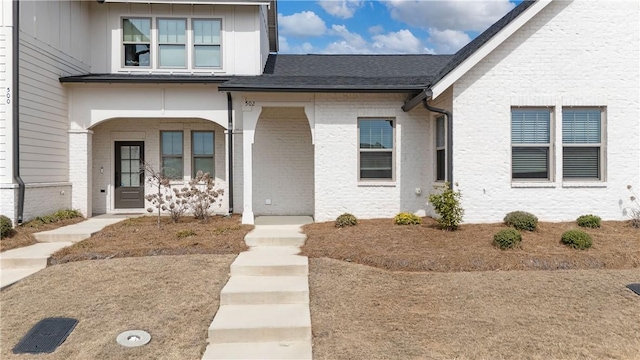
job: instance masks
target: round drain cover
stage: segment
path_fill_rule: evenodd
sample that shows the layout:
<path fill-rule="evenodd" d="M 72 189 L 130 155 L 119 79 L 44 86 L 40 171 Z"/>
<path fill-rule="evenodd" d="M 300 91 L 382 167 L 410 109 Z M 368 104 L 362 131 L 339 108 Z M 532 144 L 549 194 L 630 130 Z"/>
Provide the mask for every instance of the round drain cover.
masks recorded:
<path fill-rule="evenodd" d="M 145 331 L 141 330 L 131 330 L 120 333 L 116 340 L 118 344 L 127 347 L 136 347 L 146 345 L 151 339 L 151 335 Z"/>

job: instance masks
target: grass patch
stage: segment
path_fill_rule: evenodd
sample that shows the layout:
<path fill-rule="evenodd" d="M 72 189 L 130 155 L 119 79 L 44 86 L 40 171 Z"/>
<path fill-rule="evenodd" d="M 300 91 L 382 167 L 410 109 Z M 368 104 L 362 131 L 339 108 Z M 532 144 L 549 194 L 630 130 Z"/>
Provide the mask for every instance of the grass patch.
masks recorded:
<path fill-rule="evenodd" d="M 628 222 L 604 221 L 600 228 L 584 229 L 593 239 L 593 245 L 588 252 L 578 252 L 561 244 L 559 240 L 563 232 L 575 227 L 575 222 L 557 223 L 539 222 L 536 231 L 523 233 L 519 248 L 504 252 L 492 245 L 494 234 L 507 227 L 502 224 L 472 224 L 462 225 L 454 232 L 440 230 L 436 221 L 430 218 L 423 218 L 422 224 L 413 226 L 395 226 L 393 219 L 360 220 L 357 227 L 336 228 L 332 222 L 304 225 L 303 232 L 309 236 L 303 248 L 303 254 L 312 258 L 325 257 L 367 265 L 389 270 L 454 272 L 459 271 L 518 270 L 597 269 L 623 269 L 640 267 L 640 231 L 630 226 Z"/>
<path fill-rule="evenodd" d="M 54 253 L 50 261 L 51 265 L 75 261 L 114 258 L 165 255 L 210 254 L 237 254 L 247 249 L 243 237 L 254 227 L 249 225 L 241 225 L 241 216 L 230 217 L 214 216 L 207 222 L 198 220 L 191 217 L 182 217 L 178 223 L 173 223 L 169 217 L 161 217 L 161 227 L 157 228 L 157 217 L 151 216 L 144 216 L 130 219 L 108 226 L 90 238 Z"/>
<path fill-rule="evenodd" d="M 220 291 L 228 279 L 229 266 L 234 259 L 234 255 L 189 255 L 118 259 L 105 261 L 77 262 L 49 267 L 0 292 L 0 336 L 2 340 L 0 358 L 5 359 L 179 359 L 201 359 L 207 343 L 207 329 L 218 308 Z M 35 355 L 13 354 L 11 350 L 25 333 L 40 319 L 53 316 L 77 318 L 80 322 L 63 344 L 53 354 Z M 141 329 L 151 333 L 151 343 L 139 348 L 123 348 L 114 341 L 119 333 L 132 329 Z"/>

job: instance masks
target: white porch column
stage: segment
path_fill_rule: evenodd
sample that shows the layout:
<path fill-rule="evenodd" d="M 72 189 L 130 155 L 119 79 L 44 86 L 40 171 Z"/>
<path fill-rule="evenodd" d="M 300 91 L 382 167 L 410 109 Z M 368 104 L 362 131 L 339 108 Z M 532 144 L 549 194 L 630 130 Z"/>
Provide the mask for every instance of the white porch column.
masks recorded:
<path fill-rule="evenodd" d="M 243 136 L 243 209 L 242 224 L 254 224 L 254 217 L 252 205 L 253 201 L 252 190 L 253 190 L 252 165 L 252 150 L 255 136 L 255 130 L 257 122 L 262 110 L 262 106 L 252 105 L 254 106 L 243 106 L 243 126 L 242 130 Z"/>
<path fill-rule="evenodd" d="M 81 211 L 86 218 L 91 217 L 92 213 L 92 137 L 93 131 L 82 129 L 77 130 L 69 130 L 69 180 L 72 184 L 72 208 Z"/>

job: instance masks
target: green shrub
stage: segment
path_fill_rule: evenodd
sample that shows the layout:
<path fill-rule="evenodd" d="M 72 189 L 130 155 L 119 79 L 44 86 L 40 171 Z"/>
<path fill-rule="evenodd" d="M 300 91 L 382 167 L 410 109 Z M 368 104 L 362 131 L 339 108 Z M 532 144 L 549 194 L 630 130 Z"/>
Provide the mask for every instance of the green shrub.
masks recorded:
<path fill-rule="evenodd" d="M 177 238 L 185 238 L 196 235 L 196 233 L 194 230 L 190 229 L 183 229 L 185 230 L 181 230 L 176 233 Z"/>
<path fill-rule="evenodd" d="M 507 214 L 504 219 L 504 223 L 508 226 L 511 226 L 518 230 L 522 230 L 533 231 L 537 228 L 538 218 L 534 215 L 530 213 L 522 211 L 515 211 Z"/>
<path fill-rule="evenodd" d="M 501 249 L 507 249 L 512 248 L 518 245 L 521 241 L 522 237 L 519 231 L 515 229 L 511 228 L 506 228 L 508 229 L 503 229 L 497 232 L 494 236 L 494 240 L 493 244 Z"/>
<path fill-rule="evenodd" d="M 54 213 L 52 216 L 58 220 L 58 221 L 67 219 L 71 219 L 81 217 L 83 217 L 82 213 L 77 210 L 73 210 L 67 209 L 65 210 L 60 210 Z"/>
<path fill-rule="evenodd" d="M 358 224 L 357 218 L 353 215 L 349 213 L 345 213 L 339 216 L 338 216 L 335 222 L 335 226 L 339 228 L 350 226 L 354 226 Z"/>
<path fill-rule="evenodd" d="M 457 229 L 463 218 L 464 211 L 460 203 L 461 195 L 460 191 L 454 191 L 449 185 L 449 183 L 445 183 L 444 188 L 438 192 L 429 195 L 428 200 L 432 205 L 436 213 L 440 216 L 437 220 L 438 224 L 443 228 L 450 231 Z"/>
<path fill-rule="evenodd" d="M 417 225 L 421 224 L 422 219 L 418 216 L 412 213 L 404 212 L 397 214 L 394 219 L 395 223 L 398 225 Z"/>
<path fill-rule="evenodd" d="M 1 215 L 0 216 L 0 239 L 2 239 L 9 236 L 13 233 L 13 227 L 12 222 L 7 216 Z"/>
<path fill-rule="evenodd" d="M 578 226 L 582 227 L 591 228 L 600 228 L 601 224 L 601 218 L 598 216 L 590 214 L 586 215 L 583 215 L 579 217 L 578 217 L 576 221 Z"/>
<path fill-rule="evenodd" d="M 569 230 L 563 233 L 561 238 L 561 242 L 566 245 L 578 249 L 586 249 L 592 247 L 592 240 L 589 234 L 588 234 L 582 230 L 576 229 L 572 229 L 574 230 Z"/>

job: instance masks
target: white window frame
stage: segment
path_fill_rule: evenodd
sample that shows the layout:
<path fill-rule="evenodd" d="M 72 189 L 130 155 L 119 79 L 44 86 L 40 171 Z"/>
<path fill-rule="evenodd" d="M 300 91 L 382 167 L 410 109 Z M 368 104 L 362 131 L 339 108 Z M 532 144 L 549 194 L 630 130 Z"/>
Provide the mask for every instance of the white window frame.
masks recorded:
<path fill-rule="evenodd" d="M 388 117 L 359 117 L 357 120 L 357 159 L 358 157 L 357 166 L 357 177 L 360 182 L 394 182 L 396 178 L 396 119 Z M 392 149 L 364 149 L 360 148 L 360 122 L 363 120 L 368 120 L 391 121 L 392 125 Z M 391 178 L 361 178 L 361 152 L 391 152 Z"/>
<path fill-rule="evenodd" d="M 190 33 L 191 43 L 190 41 L 191 47 L 189 52 L 191 56 L 190 64 L 192 69 L 196 70 L 207 69 L 218 69 L 222 68 L 223 58 L 223 48 L 222 44 L 223 40 L 223 18 L 210 18 L 192 17 L 188 20 L 190 20 L 191 31 Z M 215 44 L 196 44 L 195 37 L 194 22 L 200 20 L 218 20 L 220 23 L 220 39 L 219 43 Z M 205 47 L 212 46 L 218 46 L 220 50 L 219 52 L 220 54 L 220 66 L 216 67 L 217 66 L 206 67 L 208 66 L 196 66 L 196 47 L 199 46 Z"/>
<path fill-rule="evenodd" d="M 509 153 L 510 169 L 510 176 L 512 183 L 537 183 L 550 183 L 555 181 L 555 149 L 554 145 L 555 135 L 555 110 L 553 107 L 535 106 L 527 107 L 511 106 L 509 114 L 509 129 L 510 149 Z M 513 123 L 512 122 L 512 114 L 514 110 L 535 110 L 549 112 L 549 143 L 513 143 L 512 132 Z M 513 148 L 528 148 L 548 148 L 547 164 L 548 174 L 547 178 L 514 178 L 513 169 Z"/>
<path fill-rule="evenodd" d="M 132 14 L 120 15 L 119 24 L 119 37 L 115 39 L 113 44 L 118 48 L 119 70 L 116 71 L 130 73 L 141 72 L 145 73 L 154 72 L 164 73 L 168 72 L 173 73 L 225 73 L 225 67 L 224 55 L 225 17 L 222 15 L 208 16 L 148 16 Z M 158 19 L 182 19 L 186 21 L 186 28 L 185 51 L 186 54 L 185 67 L 159 67 L 159 50 Z M 150 66 L 126 66 L 124 48 L 125 43 L 133 44 L 130 42 L 124 42 L 124 28 L 123 24 L 125 19 L 149 19 L 151 24 L 150 55 Z M 195 67 L 195 41 L 193 27 L 193 20 L 218 20 L 220 23 L 220 66 L 216 67 Z M 114 62 L 115 69 L 118 66 Z M 115 55 L 113 58 L 115 62 Z"/>
<path fill-rule="evenodd" d="M 447 156 L 448 158 L 447 149 L 447 117 L 443 115 L 440 115 L 435 118 L 434 125 L 434 143 L 435 147 L 434 164 L 434 180 L 437 182 L 447 182 Z M 442 179 L 438 179 L 438 152 L 443 150 L 444 154 L 444 173 Z M 438 146 L 438 123 L 439 119 L 442 119 L 444 127 L 444 137 L 442 146 Z"/>
<path fill-rule="evenodd" d="M 190 48 L 188 47 L 189 39 L 188 39 L 190 32 L 189 27 L 189 23 L 190 19 L 183 17 L 156 17 L 155 20 L 156 39 L 155 43 L 156 57 L 155 69 L 189 69 L 189 56 Z M 185 31 L 184 35 L 185 41 L 184 43 L 170 43 L 172 42 L 162 43 L 160 41 L 160 28 L 159 23 L 163 20 L 180 20 L 184 21 L 185 25 Z M 160 63 L 160 49 L 162 45 L 180 45 L 184 46 L 184 66 L 180 67 L 174 66 L 162 66 Z"/>
<path fill-rule="evenodd" d="M 185 161 L 185 147 L 184 130 L 160 130 L 160 137 L 159 141 L 160 145 L 159 153 L 160 157 L 160 172 L 164 175 L 165 168 L 164 164 L 165 162 L 165 158 L 181 159 L 182 167 L 181 172 L 182 176 L 172 177 L 170 173 L 167 177 L 168 177 L 172 180 L 180 180 L 184 179 L 185 175 L 184 167 Z M 180 156 L 173 154 L 169 154 L 165 155 L 163 152 L 163 133 L 181 133 L 182 145 L 181 152 Z"/>
<path fill-rule="evenodd" d="M 133 69 L 142 69 L 146 70 L 154 68 L 154 61 L 155 51 L 153 45 L 154 39 L 154 26 L 152 17 L 138 16 L 127 16 L 120 19 L 120 34 L 119 39 L 120 59 L 121 67 L 128 70 Z M 149 42 L 142 42 L 124 41 L 124 21 L 129 19 L 142 20 L 148 20 L 150 27 Z M 134 45 L 138 44 L 149 44 L 149 66 L 126 66 L 126 55 L 124 49 L 125 45 Z"/>
<path fill-rule="evenodd" d="M 600 106 L 563 106 L 561 110 L 563 113 L 563 122 L 564 120 L 564 110 L 599 110 L 600 114 L 600 143 L 576 143 L 578 144 L 571 143 L 565 144 L 563 139 L 562 142 L 562 147 L 563 177 L 562 182 L 606 182 L 606 134 L 606 107 Z M 593 148 L 598 147 L 599 163 L 598 162 L 599 171 L 598 178 L 583 178 L 573 177 L 567 178 L 564 173 L 564 151 L 565 147 L 576 148 L 584 147 L 585 148 Z M 563 131 L 561 126 L 560 131 Z"/>

